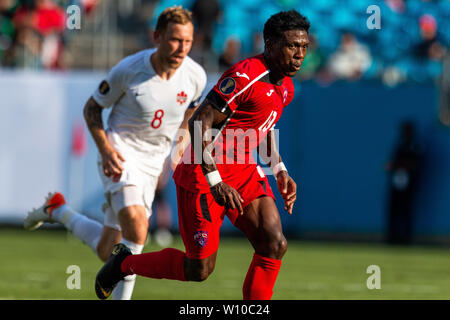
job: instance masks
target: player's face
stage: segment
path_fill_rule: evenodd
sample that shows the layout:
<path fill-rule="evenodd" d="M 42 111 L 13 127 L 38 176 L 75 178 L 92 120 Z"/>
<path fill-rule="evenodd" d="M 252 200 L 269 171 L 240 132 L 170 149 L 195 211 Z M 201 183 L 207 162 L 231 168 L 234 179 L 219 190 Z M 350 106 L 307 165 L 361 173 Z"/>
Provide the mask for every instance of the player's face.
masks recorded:
<path fill-rule="evenodd" d="M 166 64 L 167 64 L 172 68 L 176 68 L 180 66 L 184 59 L 188 54 L 192 46 L 194 28 L 192 23 L 182 24 L 173 23 L 169 23 L 166 30 L 163 33 L 155 35 L 155 40 L 159 45 L 158 50 Z"/>
<path fill-rule="evenodd" d="M 280 39 L 273 47 L 274 62 L 275 62 L 279 70 L 277 70 L 286 76 L 293 77 L 300 69 L 306 55 L 309 44 L 309 39 L 306 30 L 289 30 L 284 32 L 284 38 Z"/>

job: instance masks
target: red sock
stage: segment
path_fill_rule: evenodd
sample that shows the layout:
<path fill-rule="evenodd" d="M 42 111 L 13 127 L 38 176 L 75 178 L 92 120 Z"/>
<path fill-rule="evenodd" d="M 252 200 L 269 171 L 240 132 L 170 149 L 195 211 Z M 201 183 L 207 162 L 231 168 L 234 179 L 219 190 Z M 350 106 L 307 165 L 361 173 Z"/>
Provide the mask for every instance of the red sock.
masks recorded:
<path fill-rule="evenodd" d="M 246 276 L 243 287 L 243 300 L 270 300 L 273 293 L 273 289 L 281 264 L 281 260 L 263 257 L 255 253 Z"/>
<path fill-rule="evenodd" d="M 160 279 L 168 279 L 185 281 L 184 270 L 184 265 L 185 253 L 179 250 L 171 248 L 167 248 L 157 252 L 152 252 L 135 255 L 131 255 L 125 258 L 121 265 L 122 272 L 129 274 L 135 274 L 151 278 Z"/>

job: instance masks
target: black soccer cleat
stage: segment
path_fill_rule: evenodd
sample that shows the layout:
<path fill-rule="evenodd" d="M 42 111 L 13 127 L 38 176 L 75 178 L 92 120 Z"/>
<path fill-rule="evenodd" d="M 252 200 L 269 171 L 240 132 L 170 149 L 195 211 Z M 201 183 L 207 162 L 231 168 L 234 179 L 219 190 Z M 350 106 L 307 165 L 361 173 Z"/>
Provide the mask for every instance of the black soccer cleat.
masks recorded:
<path fill-rule="evenodd" d="M 108 298 L 119 281 L 123 280 L 123 278 L 128 275 L 121 271 L 121 264 L 126 257 L 132 254 L 129 248 L 123 244 L 120 243 L 113 246 L 113 250 L 109 258 L 102 268 L 101 268 L 96 277 L 95 287 L 95 291 L 98 298 L 103 300 Z"/>

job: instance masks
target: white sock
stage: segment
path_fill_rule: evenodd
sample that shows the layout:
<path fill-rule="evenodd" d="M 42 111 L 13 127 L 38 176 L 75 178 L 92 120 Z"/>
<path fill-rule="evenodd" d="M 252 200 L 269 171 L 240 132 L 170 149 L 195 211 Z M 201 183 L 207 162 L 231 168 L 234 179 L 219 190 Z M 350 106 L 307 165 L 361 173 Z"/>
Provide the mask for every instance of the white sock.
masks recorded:
<path fill-rule="evenodd" d="M 66 205 L 62 205 L 52 211 L 52 219 L 56 221 L 61 223 L 79 239 L 86 244 L 97 254 L 97 246 L 101 236 L 103 225 L 97 221 L 89 218 L 80 213 L 76 212 Z"/>
<path fill-rule="evenodd" d="M 112 293 L 112 300 L 130 300 L 133 292 L 135 283 L 136 275 L 128 275 L 123 280 L 119 282 L 115 288 Z M 133 254 L 139 254 L 142 252 L 144 245 L 137 244 L 126 239 L 122 238 L 121 243 L 125 244 L 129 248 Z"/>

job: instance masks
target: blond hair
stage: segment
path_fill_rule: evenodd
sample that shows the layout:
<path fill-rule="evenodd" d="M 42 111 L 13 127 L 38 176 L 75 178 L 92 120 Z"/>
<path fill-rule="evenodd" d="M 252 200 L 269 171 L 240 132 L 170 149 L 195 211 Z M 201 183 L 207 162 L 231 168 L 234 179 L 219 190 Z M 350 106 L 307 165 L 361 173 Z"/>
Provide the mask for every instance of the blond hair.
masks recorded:
<path fill-rule="evenodd" d="M 192 12 L 187 9 L 183 9 L 182 6 L 174 6 L 167 8 L 162 12 L 158 18 L 155 31 L 162 32 L 166 30 L 169 23 L 183 24 L 184 25 L 188 23 L 193 23 Z"/>

